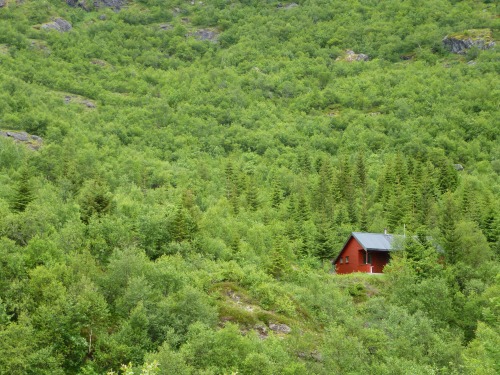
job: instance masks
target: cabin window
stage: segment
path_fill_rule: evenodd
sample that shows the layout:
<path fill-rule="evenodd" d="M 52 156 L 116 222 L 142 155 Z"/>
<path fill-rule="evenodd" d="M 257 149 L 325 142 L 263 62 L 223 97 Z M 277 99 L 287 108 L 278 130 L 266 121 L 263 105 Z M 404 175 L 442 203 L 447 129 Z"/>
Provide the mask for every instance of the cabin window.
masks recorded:
<path fill-rule="evenodd" d="M 348 264 L 349 262 L 349 256 L 346 256 L 345 259 L 345 263 Z"/>
<path fill-rule="evenodd" d="M 341 256 L 339 259 L 339 264 L 343 264 L 343 259 Z"/>
<path fill-rule="evenodd" d="M 365 259 L 365 264 L 372 264 L 372 254 L 370 253 L 368 253 Z"/>

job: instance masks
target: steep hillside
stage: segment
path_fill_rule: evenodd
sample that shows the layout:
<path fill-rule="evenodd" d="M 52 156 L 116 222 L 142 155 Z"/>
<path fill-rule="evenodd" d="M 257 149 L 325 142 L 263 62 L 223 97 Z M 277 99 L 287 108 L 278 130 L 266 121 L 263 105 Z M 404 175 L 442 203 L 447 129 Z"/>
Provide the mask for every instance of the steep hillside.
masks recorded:
<path fill-rule="evenodd" d="M 0 374 L 104 374 L 132 361 L 131 370 L 165 374 L 408 374 L 492 374 L 500 372 L 499 271 L 500 241 L 500 107 L 499 10 L 496 2 L 475 0 L 373 1 L 314 0 L 289 3 L 274 1 L 66 0 L 0 0 Z M 331 263 L 352 231 L 402 233 L 405 226 L 408 240 L 393 257 L 384 275 L 334 275 Z M 425 243 L 413 239 L 432 238 L 440 251 Z"/>

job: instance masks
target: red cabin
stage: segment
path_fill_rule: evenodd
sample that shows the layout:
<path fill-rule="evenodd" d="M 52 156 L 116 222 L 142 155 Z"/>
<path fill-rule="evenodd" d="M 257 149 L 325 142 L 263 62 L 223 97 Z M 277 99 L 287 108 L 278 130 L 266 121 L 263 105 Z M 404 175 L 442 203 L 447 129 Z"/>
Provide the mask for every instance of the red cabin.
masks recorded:
<path fill-rule="evenodd" d="M 345 274 L 354 272 L 375 273 L 382 273 L 384 267 L 389 261 L 390 257 L 389 253 L 393 250 L 393 236 L 389 234 L 353 232 L 341 251 L 333 263 L 338 274 Z"/>

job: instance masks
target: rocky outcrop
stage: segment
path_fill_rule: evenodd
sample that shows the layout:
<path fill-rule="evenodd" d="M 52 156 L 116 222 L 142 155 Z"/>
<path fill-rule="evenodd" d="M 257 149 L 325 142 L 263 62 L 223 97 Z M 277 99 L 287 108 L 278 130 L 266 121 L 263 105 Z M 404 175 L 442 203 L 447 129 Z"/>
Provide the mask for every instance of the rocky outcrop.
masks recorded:
<path fill-rule="evenodd" d="M 0 8 L 4 7 L 6 4 L 6 0 L 0 0 Z"/>
<path fill-rule="evenodd" d="M 88 99 L 77 96 L 66 95 L 64 98 L 64 102 L 65 104 L 74 103 L 83 105 L 89 108 L 93 109 L 97 107 L 95 103 L 92 101 Z"/>
<path fill-rule="evenodd" d="M 165 31 L 173 29 L 173 25 L 169 23 L 163 23 L 159 25 L 159 27 L 161 30 L 165 30 Z"/>
<path fill-rule="evenodd" d="M 367 61 L 369 60 L 369 56 L 365 54 L 359 53 L 361 54 L 358 54 L 351 50 L 346 50 L 345 55 L 337 58 L 336 61 L 344 61 L 348 62 L 363 61 Z"/>
<path fill-rule="evenodd" d="M 475 29 L 471 30 L 468 30 L 463 33 L 448 35 L 442 40 L 444 47 L 453 53 L 462 54 L 466 53 L 470 48 L 475 47 L 481 50 L 484 50 L 492 48 L 495 46 L 495 41 L 493 40 L 491 30 L 487 29 Z"/>
<path fill-rule="evenodd" d="M 218 33 L 212 30 L 206 29 L 201 29 L 189 35 L 196 37 L 195 38 L 198 40 L 205 41 L 217 42 L 218 37 Z"/>
<path fill-rule="evenodd" d="M 25 132 L 19 131 L 0 131 L 0 137 L 10 138 L 16 142 L 24 144 L 29 148 L 33 150 L 38 150 L 41 146 L 43 141 L 41 137 L 35 135 L 31 135 Z"/>
<path fill-rule="evenodd" d="M 118 11 L 126 4 L 126 0 L 66 0 L 67 4 L 73 7 L 79 7 L 87 11 L 91 11 L 91 10 L 103 7 L 113 8 L 114 10 Z"/>
<path fill-rule="evenodd" d="M 300 6 L 297 3 L 293 2 L 292 3 L 286 4 L 279 3 L 277 6 L 278 9 L 284 9 L 286 10 L 294 8 Z"/>
<path fill-rule="evenodd" d="M 269 329 L 278 333 L 282 333 L 287 334 L 291 333 L 292 330 L 291 329 L 288 325 L 280 323 L 270 323 L 269 325 Z"/>
<path fill-rule="evenodd" d="M 42 25 L 41 28 L 44 29 L 49 30 L 51 29 L 56 30 L 60 32 L 67 32 L 71 30 L 72 29 L 72 25 L 67 21 L 61 18 L 56 18 L 53 22 L 47 23 Z"/>

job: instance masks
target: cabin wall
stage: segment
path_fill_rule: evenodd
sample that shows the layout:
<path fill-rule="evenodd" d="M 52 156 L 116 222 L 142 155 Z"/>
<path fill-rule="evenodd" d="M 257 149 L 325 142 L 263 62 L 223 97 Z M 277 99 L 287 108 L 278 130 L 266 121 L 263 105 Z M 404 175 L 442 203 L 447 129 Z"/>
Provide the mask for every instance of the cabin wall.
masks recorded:
<path fill-rule="evenodd" d="M 373 273 L 382 273 L 385 266 L 389 261 L 389 253 L 385 252 L 379 252 L 373 251 L 375 252 L 370 252 L 371 254 L 371 263 L 373 267 L 372 270 Z"/>
<path fill-rule="evenodd" d="M 360 250 L 364 251 L 361 245 L 356 241 L 354 237 L 351 237 L 341 254 L 335 265 L 336 267 L 336 272 L 339 274 L 345 274 L 359 271 L 359 265 L 364 263 L 364 258 L 359 254 L 362 254 Z M 349 256 L 349 263 L 345 264 L 345 258 Z M 340 259 L 342 259 L 342 263 L 340 263 Z"/>

